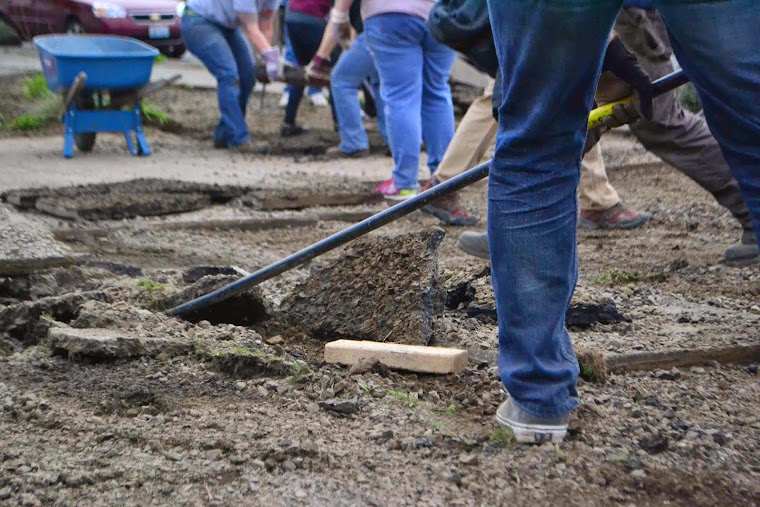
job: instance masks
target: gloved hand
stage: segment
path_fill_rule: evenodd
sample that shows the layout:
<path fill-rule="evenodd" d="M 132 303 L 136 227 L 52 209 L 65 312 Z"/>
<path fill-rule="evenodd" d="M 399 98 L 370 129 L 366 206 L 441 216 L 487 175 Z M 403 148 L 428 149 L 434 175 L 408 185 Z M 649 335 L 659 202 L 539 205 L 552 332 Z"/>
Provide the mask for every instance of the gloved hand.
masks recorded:
<path fill-rule="evenodd" d="M 629 52 L 617 36 L 609 42 L 604 59 L 602 70 L 611 72 L 634 89 L 634 100 L 630 103 L 613 106 L 613 115 L 604 119 L 603 124 L 610 129 L 634 122 L 641 117 L 651 120 L 653 113 L 653 91 L 651 79 L 644 69 L 640 65 L 636 56 Z"/>
<path fill-rule="evenodd" d="M 262 57 L 264 60 L 266 68 L 266 74 L 270 81 L 282 80 L 282 63 L 279 48 L 275 46 L 268 49 L 262 52 Z"/>
<path fill-rule="evenodd" d="M 306 79 L 310 86 L 322 87 L 325 86 L 330 86 L 331 65 L 330 61 L 317 55 L 316 54 L 306 68 Z"/>
<path fill-rule="evenodd" d="M 348 13 L 339 10 L 333 7 L 330 14 L 330 20 L 332 23 L 334 35 L 339 45 L 344 48 L 348 48 L 351 43 L 351 28 Z"/>

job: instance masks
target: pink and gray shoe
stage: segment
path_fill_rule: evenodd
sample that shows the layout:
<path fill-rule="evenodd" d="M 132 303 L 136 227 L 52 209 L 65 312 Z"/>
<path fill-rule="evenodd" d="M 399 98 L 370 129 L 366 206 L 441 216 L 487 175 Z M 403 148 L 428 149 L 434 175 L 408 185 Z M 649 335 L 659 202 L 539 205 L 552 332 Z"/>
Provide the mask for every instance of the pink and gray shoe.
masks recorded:
<path fill-rule="evenodd" d="M 398 202 L 403 201 L 415 196 L 419 193 L 418 189 L 398 189 L 395 184 L 392 178 L 380 184 L 376 189 L 386 200 L 393 202 Z"/>

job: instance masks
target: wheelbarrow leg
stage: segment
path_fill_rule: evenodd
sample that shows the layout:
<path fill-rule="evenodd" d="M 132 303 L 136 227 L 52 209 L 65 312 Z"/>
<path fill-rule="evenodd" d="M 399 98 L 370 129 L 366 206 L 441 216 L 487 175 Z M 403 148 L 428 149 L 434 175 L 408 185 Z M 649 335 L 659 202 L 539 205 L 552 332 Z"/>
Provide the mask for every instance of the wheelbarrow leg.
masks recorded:
<path fill-rule="evenodd" d="M 128 150 L 132 155 L 138 155 L 138 152 L 135 146 L 132 136 L 132 132 L 129 130 L 125 130 L 124 133 L 125 138 Z"/>
<path fill-rule="evenodd" d="M 64 125 L 64 145 L 63 154 L 65 158 L 71 158 L 73 155 L 73 151 L 75 139 L 74 126 L 74 114 L 71 108 L 63 115 Z"/>
<path fill-rule="evenodd" d="M 138 144 L 138 150 L 140 155 L 146 156 L 151 155 L 151 151 L 147 142 L 146 138 L 142 129 L 139 125 L 136 131 L 136 136 Z"/>

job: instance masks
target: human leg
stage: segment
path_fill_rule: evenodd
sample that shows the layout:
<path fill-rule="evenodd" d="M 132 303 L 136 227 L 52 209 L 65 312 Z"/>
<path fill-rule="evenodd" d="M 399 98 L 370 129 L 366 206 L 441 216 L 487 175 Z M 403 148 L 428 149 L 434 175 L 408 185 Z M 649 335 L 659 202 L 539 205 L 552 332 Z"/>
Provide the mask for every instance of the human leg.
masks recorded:
<path fill-rule="evenodd" d="M 512 400 L 518 408 L 534 416 L 553 418 L 570 412 L 578 403 L 576 385 L 578 365 L 565 324 L 565 312 L 572 296 L 577 275 L 576 234 L 576 190 L 588 116 L 607 38 L 621 4 L 618 0 L 572 3 L 547 1 L 489 0 L 489 12 L 501 69 L 503 94 L 496 151 L 489 178 L 488 232 L 493 280 L 499 319 L 499 372 Z M 569 49 L 584 58 L 567 58 Z"/>
<path fill-rule="evenodd" d="M 688 176 L 712 194 L 719 203 L 730 211 L 745 229 L 751 229 L 749 212 L 742 198 L 736 181 L 733 177 L 717 142 L 710 131 L 704 118 L 683 109 L 674 92 L 670 92 L 656 99 L 654 103 L 654 116 L 651 121 L 643 119 L 631 125 L 631 131 L 647 149 Z M 615 29 L 623 42 L 637 57 L 653 80 L 662 77 L 674 71 L 670 59 L 672 53 L 665 26 L 656 10 L 627 8 L 620 13 Z"/>
<path fill-rule="evenodd" d="M 742 194 L 743 200 L 749 211 L 755 234 L 760 236 L 760 119 L 760 101 L 755 100 L 760 84 L 760 60 L 755 56 L 760 43 L 760 32 L 757 28 L 757 20 L 760 16 L 760 4 L 753 0 L 733 0 L 688 3 L 658 0 L 657 5 L 668 29 L 673 49 L 680 63 L 699 93 L 710 130 L 718 142 Z"/>
<path fill-rule="evenodd" d="M 361 109 L 358 99 L 357 90 L 361 84 L 374 70 L 374 62 L 365 42 L 365 37 L 362 32 L 354 41 L 349 50 L 345 51 L 333 69 L 331 77 L 331 93 L 335 107 L 341 140 L 340 150 L 345 153 L 352 153 L 368 149 L 369 143 L 362 121 Z"/>
<path fill-rule="evenodd" d="M 240 29 L 229 33 L 227 39 L 236 62 L 239 78 L 239 87 L 240 91 L 239 98 L 239 105 L 243 115 L 245 117 L 249 99 L 255 85 L 255 69 L 253 55 L 249 44 L 247 40 Z"/>
<path fill-rule="evenodd" d="M 426 30 L 423 23 L 419 23 L 417 18 L 404 14 L 389 13 L 374 16 L 366 20 L 364 27 L 368 46 L 373 55 L 381 82 L 380 93 L 384 104 L 386 125 L 391 150 L 395 165 L 393 172 L 393 182 L 398 189 L 414 189 L 418 187 L 418 182 L 421 130 L 422 73 L 423 57 L 421 42 Z"/>
<path fill-rule="evenodd" d="M 422 43 L 423 53 L 422 124 L 422 137 L 425 143 L 427 154 L 427 163 L 431 174 L 435 173 L 454 134 L 455 128 L 453 107 L 450 87 L 448 83 L 451 68 L 455 58 L 455 52 L 437 41 L 427 28 Z"/>
<path fill-rule="evenodd" d="M 483 157 L 490 144 L 492 143 L 498 129 L 498 123 L 493 119 L 492 108 L 493 80 L 489 80 L 483 94 L 474 100 L 462 118 L 448 146 L 435 174 L 436 179 L 440 182 L 446 181 L 476 166 Z"/>
<path fill-rule="evenodd" d="M 296 60 L 299 65 L 307 65 L 316 52 L 319 46 L 325 25 L 324 21 L 301 13 L 294 13 L 289 11 L 286 15 L 286 25 Z M 284 126 L 295 126 L 297 113 L 305 88 L 301 86 L 291 86 L 289 93 L 289 98 L 285 113 Z"/>
<path fill-rule="evenodd" d="M 221 117 L 215 133 L 215 143 L 221 145 L 236 146 L 251 140 L 240 103 L 241 92 L 240 87 L 240 78 L 234 54 L 227 40 L 227 29 L 207 20 L 200 15 L 184 16 L 182 22 L 182 34 L 189 51 L 199 58 L 217 80 L 217 89 L 218 101 Z"/>

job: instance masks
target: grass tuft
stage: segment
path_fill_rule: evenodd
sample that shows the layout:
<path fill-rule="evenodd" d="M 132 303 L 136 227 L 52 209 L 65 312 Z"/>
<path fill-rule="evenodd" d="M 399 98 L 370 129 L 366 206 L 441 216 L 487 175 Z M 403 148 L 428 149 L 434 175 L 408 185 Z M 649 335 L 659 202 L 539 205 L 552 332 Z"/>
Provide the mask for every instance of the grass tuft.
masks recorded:
<path fill-rule="evenodd" d="M 516 444 L 516 440 L 513 432 L 510 428 L 502 427 L 497 427 L 493 432 L 489 438 L 490 442 L 494 443 L 506 448 L 512 447 Z"/>
<path fill-rule="evenodd" d="M 45 98 L 51 95 L 51 94 L 43 74 L 38 73 L 26 80 L 24 84 L 24 97 L 32 100 Z"/>
<path fill-rule="evenodd" d="M 170 122 L 171 120 L 167 113 L 166 113 L 153 103 L 147 102 L 143 102 L 141 105 L 142 112 L 147 122 L 152 122 L 157 123 L 160 125 L 164 125 Z"/>
<path fill-rule="evenodd" d="M 611 286 L 628 284 L 637 282 L 639 279 L 639 274 L 637 270 L 633 269 L 618 269 L 606 268 L 600 272 L 595 279 L 595 282 L 600 285 L 611 285 Z"/>
<path fill-rule="evenodd" d="M 30 114 L 25 114 L 16 118 L 9 124 L 9 128 L 14 130 L 25 131 L 39 130 L 44 126 L 45 120 L 39 116 Z"/>

